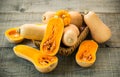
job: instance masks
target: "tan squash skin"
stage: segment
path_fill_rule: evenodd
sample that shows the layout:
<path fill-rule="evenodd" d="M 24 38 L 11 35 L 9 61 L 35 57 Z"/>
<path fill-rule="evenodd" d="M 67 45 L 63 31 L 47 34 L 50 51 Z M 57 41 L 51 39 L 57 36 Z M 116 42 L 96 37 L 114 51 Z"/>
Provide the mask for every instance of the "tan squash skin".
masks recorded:
<path fill-rule="evenodd" d="M 77 43 L 77 39 L 80 33 L 79 29 L 73 24 L 69 24 L 66 28 L 65 26 L 64 33 L 62 39 L 63 44 L 67 46 L 72 46 L 76 44 Z"/>
<path fill-rule="evenodd" d="M 72 46 L 76 44 L 77 42 L 77 34 L 72 30 L 67 30 L 63 35 L 62 40 L 63 44 L 67 46 Z"/>
<path fill-rule="evenodd" d="M 79 12 L 75 11 L 70 11 L 69 13 L 71 17 L 71 24 L 73 24 L 77 26 L 79 28 L 82 26 L 83 20 L 82 16 Z"/>
<path fill-rule="evenodd" d="M 91 40 L 86 40 L 81 43 L 76 55 L 76 58 L 75 58 L 78 65 L 80 65 L 82 67 L 89 67 L 94 64 L 94 63 L 96 60 L 96 54 L 98 47 L 98 45 L 95 41 Z"/>
<path fill-rule="evenodd" d="M 71 29 L 72 30 L 77 34 L 78 37 L 80 34 L 80 32 L 77 26 L 73 24 L 70 24 L 64 28 L 64 32 L 66 32 L 66 31 Z"/>
<path fill-rule="evenodd" d="M 90 11 L 88 14 L 84 15 L 84 20 L 87 25 L 89 28 L 92 36 L 94 40 L 98 42 L 98 43 L 102 43 L 105 42 L 110 39 L 111 35 L 111 31 L 109 27 L 105 25 L 95 13 L 95 12 Z"/>
<path fill-rule="evenodd" d="M 49 11 L 45 12 L 42 16 L 42 22 L 44 23 L 48 23 L 48 22 L 50 19 L 51 18 L 55 15 L 55 12 L 51 11 Z"/>
<path fill-rule="evenodd" d="M 19 32 L 21 36 L 27 39 L 38 40 L 42 40 L 47 26 L 47 24 L 42 24 L 39 26 L 36 24 L 25 24 L 20 27 L 20 31 Z"/>
<path fill-rule="evenodd" d="M 55 56 L 51 56 L 45 55 L 40 53 L 40 51 L 34 48 L 24 45 L 18 45 L 13 48 L 15 54 L 20 57 L 25 59 L 33 63 L 37 70 L 43 73 L 46 73 L 51 71 L 55 69 L 58 63 L 58 58 Z"/>

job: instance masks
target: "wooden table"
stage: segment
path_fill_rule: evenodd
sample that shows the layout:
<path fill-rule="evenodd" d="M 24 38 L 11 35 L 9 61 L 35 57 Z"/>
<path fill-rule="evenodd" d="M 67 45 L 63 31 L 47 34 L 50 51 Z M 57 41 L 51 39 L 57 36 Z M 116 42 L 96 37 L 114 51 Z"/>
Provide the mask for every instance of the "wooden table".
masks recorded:
<path fill-rule="evenodd" d="M 120 75 L 120 0 L 0 0 L 0 77 L 119 77 Z M 59 63 L 56 69 L 53 71 L 47 74 L 43 74 L 37 71 L 33 65 L 33 64 L 27 61 L 16 56 L 13 51 L 13 47 L 17 44 L 12 44 L 8 42 L 4 35 L 5 30 L 12 27 L 16 27 L 26 23 L 40 23 L 42 14 L 47 11 L 55 11 L 60 9 L 73 10 L 81 12 L 84 12 L 84 10 L 92 10 L 96 12 L 99 17 L 103 20 L 103 22 L 109 26 L 112 32 L 112 36 L 109 41 L 105 42 L 104 44 L 100 44 L 99 47 L 97 54 L 96 53 L 97 59 L 95 63 L 92 67 L 88 68 L 83 68 L 77 65 L 75 61 L 75 53 L 68 57 L 57 55 L 59 59 Z M 30 40 L 26 40 L 21 43 L 34 47 L 35 47 L 31 42 Z"/>

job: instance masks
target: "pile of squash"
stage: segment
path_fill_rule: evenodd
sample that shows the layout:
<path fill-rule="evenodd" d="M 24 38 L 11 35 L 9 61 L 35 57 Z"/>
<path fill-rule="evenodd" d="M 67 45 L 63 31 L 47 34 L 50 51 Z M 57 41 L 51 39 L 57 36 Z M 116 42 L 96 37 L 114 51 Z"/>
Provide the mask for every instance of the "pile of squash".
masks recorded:
<path fill-rule="evenodd" d="M 86 14 L 82 14 L 76 11 L 69 11 L 63 10 L 59 10 L 55 12 L 51 11 L 45 12 L 42 17 L 42 23 L 40 24 L 26 24 L 22 25 L 19 27 L 6 30 L 5 35 L 9 42 L 14 43 L 19 43 L 20 45 L 15 46 L 13 49 L 16 55 L 27 60 L 32 62 L 35 66 L 37 70 L 43 73 L 46 73 L 52 71 L 56 67 L 58 63 L 58 59 L 57 56 L 55 56 L 58 52 L 63 55 L 68 55 L 72 54 L 72 52 L 68 52 L 67 49 L 64 51 L 58 51 L 61 49 L 61 45 L 66 48 L 74 47 L 78 48 L 75 58 L 77 64 L 83 67 L 88 67 L 94 64 L 94 63 L 96 59 L 96 54 L 98 47 L 98 43 L 103 43 L 110 39 L 111 35 L 111 31 L 108 26 L 106 26 L 96 14 L 92 11 L 90 11 Z M 40 49 L 41 50 L 36 49 L 26 45 L 21 45 L 20 42 L 25 39 L 24 38 L 33 40 L 33 42 L 35 42 L 35 40 L 42 42 L 37 45 Z M 88 33 L 86 35 L 81 41 L 82 42 L 78 41 L 79 37 L 79 36 L 84 37 L 81 35 L 86 34 L 82 32 L 86 30 L 85 29 L 87 26 L 90 31 L 90 33 L 92 37 L 92 40 L 85 40 L 86 37 Z M 67 50 L 67 54 L 63 54 L 66 52 Z M 85 26 L 83 26 L 83 22 Z"/>

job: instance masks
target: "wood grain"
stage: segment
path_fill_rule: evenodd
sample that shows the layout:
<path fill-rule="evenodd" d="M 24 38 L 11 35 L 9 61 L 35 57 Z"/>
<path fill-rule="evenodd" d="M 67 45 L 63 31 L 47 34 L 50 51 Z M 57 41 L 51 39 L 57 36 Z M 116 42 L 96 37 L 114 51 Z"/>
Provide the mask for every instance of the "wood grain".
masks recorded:
<path fill-rule="evenodd" d="M 120 27 L 120 0 L 0 0 L 0 77 L 119 77 L 120 75 Z M 88 68 L 83 68 L 77 65 L 75 61 L 75 55 L 77 51 L 75 51 L 72 55 L 67 57 L 59 55 L 58 53 L 57 57 L 59 58 L 59 62 L 57 68 L 53 71 L 47 74 L 43 74 L 37 71 L 33 65 L 33 64 L 27 61 L 16 56 L 13 51 L 13 47 L 17 45 L 18 44 L 12 44 L 8 42 L 4 35 L 4 33 L 8 28 L 21 26 L 22 24 L 31 23 L 41 23 L 41 17 L 44 12 L 49 11 L 55 11 L 60 9 L 72 10 L 78 11 L 83 13 L 86 10 L 92 10 L 96 12 L 97 14 L 106 25 L 111 29 L 112 33 L 112 37 L 106 42 L 102 44 L 99 44 L 99 48 L 97 54 L 97 59 L 95 63 L 92 67 Z M 29 40 L 25 40 L 20 44 L 23 44 L 31 46 L 36 48 L 33 43 Z"/>
<path fill-rule="evenodd" d="M 99 0 L 63 0 L 65 1 L 59 0 L 44 0 L 46 1 L 42 0 L 11 0 L 13 1 L 5 0 L 1 0 L 0 5 L 0 12 L 43 12 L 51 10 L 49 11 L 55 11 L 61 9 L 72 10 L 81 11 L 83 12 L 85 10 L 94 10 L 96 12 L 100 12 L 115 13 L 120 13 L 120 1 L 118 0 L 103 0 L 105 1 Z"/>
<path fill-rule="evenodd" d="M 0 51 L 4 51 L 3 50 L 5 51 L 1 53 L 0 56 L 1 63 L 0 64 L 1 68 L 0 66 L 0 75 L 1 75 L 0 77 L 39 77 L 37 76 L 44 77 L 82 77 L 80 76 L 89 77 L 107 77 L 105 76 L 114 77 L 119 77 L 120 73 L 119 75 L 120 67 L 119 68 L 120 63 L 120 51 L 119 53 L 120 48 L 99 48 L 97 54 L 97 59 L 95 63 L 92 67 L 88 68 L 83 68 L 78 65 L 77 64 L 75 61 L 75 57 L 74 57 L 76 53 L 76 52 L 70 56 L 69 57 L 65 57 L 60 55 L 57 55 L 59 59 L 59 62 L 57 68 L 53 71 L 47 74 L 43 74 L 37 71 L 32 63 L 26 60 L 20 58 L 16 56 L 13 52 L 12 48 L 8 48 L 9 47 L 5 48 L 0 48 Z"/>

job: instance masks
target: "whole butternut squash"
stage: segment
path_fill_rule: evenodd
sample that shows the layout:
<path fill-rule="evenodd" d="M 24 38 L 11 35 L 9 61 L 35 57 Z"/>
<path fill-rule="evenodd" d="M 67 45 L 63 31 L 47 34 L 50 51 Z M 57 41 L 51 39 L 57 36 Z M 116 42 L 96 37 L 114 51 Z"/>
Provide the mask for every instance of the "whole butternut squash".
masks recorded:
<path fill-rule="evenodd" d="M 94 40 L 98 42 L 98 43 L 102 43 L 105 42 L 110 39 L 111 35 L 111 31 L 109 27 L 104 24 L 101 20 L 95 13 L 96 12 L 91 11 L 89 12 L 87 13 L 89 14 L 84 15 L 84 20 L 87 25 L 89 28 L 92 36 Z"/>
<path fill-rule="evenodd" d="M 76 11 L 69 11 L 70 16 L 71 18 L 71 22 L 69 23 L 76 25 L 79 29 L 81 27 L 83 22 L 83 18 L 81 13 Z"/>
<path fill-rule="evenodd" d="M 77 26 L 73 24 L 70 24 L 64 28 L 64 31 L 62 39 L 63 44 L 67 46 L 73 46 L 77 43 L 78 37 L 80 33 L 80 32 Z"/>
<path fill-rule="evenodd" d="M 22 25 L 19 29 L 19 32 L 21 36 L 27 39 L 38 40 L 42 40 L 47 26 L 47 24 L 40 24 L 42 25 L 34 24 L 26 24 Z"/>

